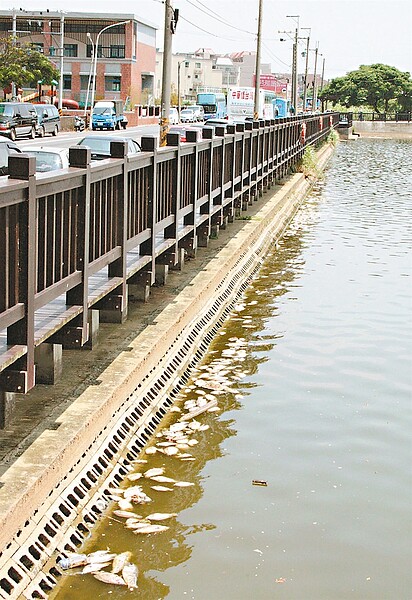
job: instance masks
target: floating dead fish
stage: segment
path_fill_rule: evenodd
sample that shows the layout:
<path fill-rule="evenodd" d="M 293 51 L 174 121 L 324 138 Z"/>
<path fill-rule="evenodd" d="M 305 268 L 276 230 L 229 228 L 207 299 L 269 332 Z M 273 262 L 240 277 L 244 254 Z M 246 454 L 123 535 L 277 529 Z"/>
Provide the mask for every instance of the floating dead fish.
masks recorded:
<path fill-rule="evenodd" d="M 113 514 L 119 517 L 126 518 L 131 518 L 137 516 L 132 511 L 120 510 L 115 510 L 114 509 Z"/>
<path fill-rule="evenodd" d="M 56 563 L 64 570 L 73 568 L 87 564 L 87 556 L 84 554 L 70 553 L 67 557 L 63 557 Z"/>
<path fill-rule="evenodd" d="M 112 569 L 112 573 L 119 573 L 124 567 L 131 557 L 131 552 L 127 551 L 126 550 L 125 552 L 118 554 L 113 561 Z"/>
<path fill-rule="evenodd" d="M 145 450 L 145 453 L 149 455 L 151 454 L 155 454 L 157 451 L 158 450 L 154 447 L 150 447 Z"/>
<path fill-rule="evenodd" d="M 129 590 L 133 590 L 137 587 L 137 583 L 138 571 L 137 566 L 130 562 L 126 562 L 122 570 L 122 576 L 127 585 Z"/>
<path fill-rule="evenodd" d="M 176 480 L 166 476 L 160 475 L 161 476 L 156 476 L 151 478 L 152 480 L 157 482 L 160 483 L 174 483 Z"/>
<path fill-rule="evenodd" d="M 126 583 L 123 578 L 116 574 L 104 571 L 101 571 L 93 573 L 93 576 L 100 581 L 101 581 L 107 584 L 116 585 L 126 586 Z"/>
<path fill-rule="evenodd" d="M 188 426 L 191 429 L 195 431 L 196 430 L 197 430 L 201 427 L 201 423 L 198 421 L 196 421 L 195 419 L 189 423 Z"/>
<path fill-rule="evenodd" d="M 145 519 L 141 521 L 136 521 L 128 526 L 128 528 L 134 531 L 138 530 L 139 529 L 144 528 L 152 524 L 151 523 L 149 520 Z"/>
<path fill-rule="evenodd" d="M 189 461 L 193 461 L 197 460 L 193 457 L 183 457 L 185 458 L 181 458 L 182 462 Z"/>
<path fill-rule="evenodd" d="M 213 407 L 209 409 L 208 410 L 209 413 L 218 412 L 222 411 L 221 410 L 220 408 L 216 406 L 217 407 Z"/>
<path fill-rule="evenodd" d="M 190 487 L 195 485 L 195 484 L 190 482 L 180 481 L 181 482 L 177 482 L 173 485 L 176 487 Z"/>
<path fill-rule="evenodd" d="M 130 499 L 133 503 L 138 504 L 143 504 L 148 503 L 152 501 L 152 499 L 144 493 L 142 492 L 139 494 L 137 494 L 130 497 Z"/>
<path fill-rule="evenodd" d="M 185 459 L 189 458 L 191 459 L 194 457 L 189 453 L 183 453 L 178 456 L 179 459 Z"/>
<path fill-rule="evenodd" d="M 125 499 L 121 499 L 118 501 L 118 505 L 121 510 L 132 510 L 133 508 L 133 506 L 129 499 L 123 498 Z"/>
<path fill-rule="evenodd" d="M 173 489 L 165 486 L 160 486 L 154 485 L 156 486 L 151 486 L 152 489 L 156 491 L 163 492 L 169 491 L 173 491 Z"/>
<path fill-rule="evenodd" d="M 165 531 L 169 529 L 169 527 L 161 525 L 155 524 L 151 524 L 151 525 L 144 528 L 140 528 L 135 530 L 134 533 L 139 534 L 148 534 L 157 533 Z"/>
<path fill-rule="evenodd" d="M 142 473 L 132 473 L 127 476 L 127 478 L 131 481 L 135 481 L 139 479 L 143 476 Z"/>
<path fill-rule="evenodd" d="M 194 439 L 192 439 L 188 441 L 188 445 L 190 446 L 194 446 L 198 444 L 199 443 L 198 440 Z"/>
<path fill-rule="evenodd" d="M 192 411 L 186 415 L 186 418 L 192 418 L 197 416 L 211 409 L 212 408 L 216 407 L 217 403 L 217 401 L 215 397 L 214 399 L 208 402 L 207 404 Z"/>
<path fill-rule="evenodd" d="M 164 442 L 160 442 L 156 445 L 159 447 L 166 447 L 174 445 L 174 443 L 170 441 L 166 441 Z"/>
<path fill-rule="evenodd" d="M 88 565 L 93 563 L 96 564 L 108 562 L 110 564 L 111 561 L 116 557 L 116 553 L 101 553 L 103 554 L 94 553 L 94 555 L 89 555 L 87 558 Z"/>
<path fill-rule="evenodd" d="M 144 473 L 144 475 L 146 478 L 150 478 L 154 476 L 158 476 L 163 474 L 165 470 L 164 466 L 159 468 L 154 468 L 150 469 Z"/>
<path fill-rule="evenodd" d="M 199 431 L 205 431 L 209 429 L 210 427 L 209 425 L 205 424 L 204 424 L 200 426 Z"/>
<path fill-rule="evenodd" d="M 137 459 L 131 462 L 134 462 L 132 463 L 142 464 L 146 464 L 148 462 L 147 459 Z"/>
<path fill-rule="evenodd" d="M 172 456 L 178 454 L 179 450 L 179 449 L 174 446 L 170 447 L 168 447 L 164 449 L 163 448 L 163 453 L 169 456 Z"/>
<path fill-rule="evenodd" d="M 131 497 L 142 492 L 143 491 L 141 486 L 137 485 L 138 486 L 132 486 L 124 490 L 124 496 L 126 499 Z"/>
<path fill-rule="evenodd" d="M 186 450 L 190 448 L 189 444 L 187 443 L 177 443 L 176 446 L 179 450 Z"/>
<path fill-rule="evenodd" d="M 174 406 L 170 408 L 170 412 L 181 412 L 181 409 L 179 407 L 175 406 Z"/>
<path fill-rule="evenodd" d="M 180 431 L 184 429 L 188 424 L 185 420 L 175 423 L 169 427 L 169 431 L 174 432 Z"/>
<path fill-rule="evenodd" d="M 97 572 L 105 568 L 110 565 L 112 561 L 107 561 L 109 562 L 92 563 L 88 564 L 83 568 L 82 573 L 83 574 L 92 573 Z"/>
<path fill-rule="evenodd" d="M 133 518 L 129 518 L 125 521 L 125 525 L 128 529 L 129 528 L 133 529 L 136 524 L 136 523 L 140 523 L 142 518 L 144 518 L 140 515 L 135 515 L 137 516 Z"/>
<path fill-rule="evenodd" d="M 98 550 L 88 554 L 87 557 L 89 561 L 90 562 L 91 562 L 96 558 L 106 557 L 107 555 L 111 554 L 111 553 L 108 547 L 106 550 Z"/>
<path fill-rule="evenodd" d="M 177 516 L 177 513 L 152 513 L 146 517 L 147 520 L 152 521 L 162 521 Z"/>

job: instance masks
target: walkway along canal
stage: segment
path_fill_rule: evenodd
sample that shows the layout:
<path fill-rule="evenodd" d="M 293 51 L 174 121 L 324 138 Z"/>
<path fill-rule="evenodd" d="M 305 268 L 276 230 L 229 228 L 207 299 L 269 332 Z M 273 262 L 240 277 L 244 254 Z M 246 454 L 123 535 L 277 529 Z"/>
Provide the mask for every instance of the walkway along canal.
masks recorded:
<path fill-rule="evenodd" d="M 158 453 L 138 455 L 148 463 L 133 463 L 130 479 L 121 489 L 140 484 L 153 502 L 136 505 L 131 511 L 145 516 L 158 511 L 178 514 L 162 522 L 170 529 L 146 536 L 125 527 L 126 519 L 113 513 L 117 503 L 113 502 L 80 550 L 88 552 L 108 548 L 114 552 L 130 551 L 140 571 L 137 591 L 132 592 L 96 581 L 91 574 L 79 575 L 79 567 L 65 576 L 52 595 L 53 600 L 81 600 L 87 598 L 116 598 L 156 599 L 235 600 L 280 598 L 298 600 L 408 600 L 412 586 L 410 446 L 411 414 L 411 183 L 409 168 L 412 143 L 389 140 L 363 140 L 340 145 L 324 182 L 317 186 L 295 217 L 287 232 L 268 252 L 261 269 L 216 336 L 206 356 L 176 400 L 184 414 L 184 403 L 215 393 L 221 412 L 204 413 L 195 419 L 207 428 L 188 436 L 199 441 L 187 450 L 196 460 L 187 462 L 160 453 L 165 436 L 151 440 L 149 446 L 157 445 Z M 164 476 L 193 485 L 177 489 L 172 481 L 157 482 L 155 474 L 138 479 L 133 475 L 164 467 Z M 180 418 L 180 413 L 169 413 L 156 430 L 161 433 Z M 173 491 L 155 491 L 156 485 L 170 487 Z M 218 394 L 219 381 L 230 388 Z M 255 486 L 253 480 L 268 484 Z"/>
<path fill-rule="evenodd" d="M 253 124 L 247 131 L 235 131 L 180 148 L 174 145 L 163 152 L 149 151 L 137 159 L 126 160 L 117 144 L 113 155 L 124 157 L 89 167 L 87 152 L 71 154 L 77 166 L 59 175 L 48 174 L 35 179 L 30 159 L 10 165 L 12 177 L 0 187 L 2 226 L 6 225 L 6 281 L 15 283 L 2 289 L 2 324 L 16 343 L 2 357 L 3 374 L 2 385 L 31 386 L 35 369 L 29 370 L 32 350 L 51 342 L 52 349 L 61 345 L 50 333 L 71 347 L 81 344 L 96 325 L 93 313 L 95 306 L 104 320 L 123 320 L 127 298 L 120 293 L 126 279 L 117 276 L 121 265 L 127 269 L 127 287 L 139 287 L 143 298 L 153 275 L 166 277 L 168 264 L 181 266 L 182 250 L 192 253 L 236 217 L 243 215 L 251 203 L 259 210 L 240 228 L 232 224 L 236 235 L 228 237 L 228 243 L 171 303 L 163 308 L 151 324 L 129 341 L 111 365 L 103 364 L 102 370 L 59 416 L 55 401 L 54 421 L 46 414 L 41 433 L 0 477 L 0 594 L 7 598 L 42 596 L 56 580 L 55 549 L 80 544 L 97 515 L 106 484 L 122 478 L 128 470 L 118 459 L 123 447 L 130 441 L 133 453 L 138 452 L 155 428 L 190 369 L 202 357 L 218 327 L 261 264 L 269 244 L 285 229 L 309 185 L 302 173 L 289 177 L 261 202 L 262 195 L 296 163 L 310 139 L 314 144 L 326 139 L 336 116 L 305 119 L 305 130 L 298 119 Z M 148 229 L 136 235 L 136 228 L 124 228 L 125 220 L 118 220 L 118 229 L 105 229 L 112 216 L 122 214 L 118 184 L 119 180 L 131 192 L 127 196 L 137 229 L 142 226 L 141 210 L 145 205 L 144 181 L 150 181 L 150 170 L 157 161 L 155 194 Z M 178 166 L 195 165 L 197 187 L 188 173 Z M 150 277 L 139 284 L 130 278 L 141 269 Z M 58 262 L 77 246 L 74 263 Z M 322 165 L 331 153 L 327 145 L 319 156 Z M 68 230 L 64 225 L 69 215 L 78 215 Z M 34 432 L 28 411 L 28 442 Z M 148 239 L 155 254 L 144 255 Z M 31 266 L 42 265 L 36 281 Z M 58 295 L 68 287 L 73 286 L 61 302 Z M 85 321 L 84 303 L 93 307 Z M 209 174 L 205 189 L 199 174 Z M 35 415 L 41 415 L 42 401 L 37 405 Z M 71 305 L 75 294 L 83 303 Z M 97 227 L 99 214 L 106 225 Z M 184 248 L 179 245 L 188 239 L 193 241 Z M 20 265 L 20 276 L 16 279 L 16 265 Z M 139 244 L 135 252 L 131 250 L 133 242 Z M 61 238 L 68 234 L 68 246 Z M 27 223 L 40 225 L 38 231 Z M 51 303 L 55 313 L 47 313 Z M 98 268 L 105 270 L 101 279 Z"/>

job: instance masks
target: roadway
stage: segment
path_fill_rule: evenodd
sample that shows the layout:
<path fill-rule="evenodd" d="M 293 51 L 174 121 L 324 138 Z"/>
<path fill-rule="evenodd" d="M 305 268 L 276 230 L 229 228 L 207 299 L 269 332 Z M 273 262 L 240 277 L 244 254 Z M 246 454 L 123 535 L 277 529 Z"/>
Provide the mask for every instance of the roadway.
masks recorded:
<path fill-rule="evenodd" d="M 125 130 L 115 131 L 103 131 L 95 132 L 87 130 L 80 132 L 76 132 L 72 131 L 68 132 L 60 132 L 56 137 L 48 135 L 42 138 L 37 137 L 33 140 L 25 138 L 15 140 L 19 147 L 42 146 L 47 146 L 64 149 L 75 145 L 83 138 L 87 135 L 105 136 L 109 135 L 117 137 L 130 137 L 139 142 L 142 136 L 159 136 L 159 125 L 145 125 L 143 126 L 129 127 Z"/>

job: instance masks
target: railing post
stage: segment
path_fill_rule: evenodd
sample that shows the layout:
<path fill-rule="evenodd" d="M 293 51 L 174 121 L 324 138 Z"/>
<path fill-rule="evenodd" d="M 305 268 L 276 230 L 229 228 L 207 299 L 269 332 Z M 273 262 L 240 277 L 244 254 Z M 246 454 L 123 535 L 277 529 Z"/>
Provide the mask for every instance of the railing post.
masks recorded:
<path fill-rule="evenodd" d="M 9 178 L 27 181 L 27 200 L 23 206 L 20 232 L 19 269 L 21 295 L 19 299 L 24 305 L 24 317 L 7 328 L 7 344 L 14 345 L 26 345 L 27 349 L 26 355 L 22 359 L 22 369 L 8 369 L 0 375 L 0 387 L 3 391 L 25 393 L 35 386 L 35 350 L 34 339 L 35 297 L 37 286 L 37 262 L 36 258 L 37 250 L 36 227 L 36 162 L 35 158 L 17 154 L 9 157 Z"/>
<path fill-rule="evenodd" d="M 214 128 L 205 126 L 202 131 L 202 138 L 208 140 L 209 140 L 209 159 L 208 188 L 208 201 L 201 206 L 201 214 L 208 214 L 208 219 L 196 230 L 197 238 L 197 245 L 200 247 L 207 247 L 209 238 L 211 231 L 211 216 L 213 209 L 212 191 L 213 189 L 213 166 L 214 144 L 213 140 Z"/>
<path fill-rule="evenodd" d="M 148 219 L 151 232 L 150 238 L 141 244 L 140 251 L 142 254 L 151 256 L 150 271 L 150 285 L 155 284 L 155 245 L 156 241 L 155 237 L 156 233 L 157 195 L 157 137 L 142 136 L 141 141 L 141 146 L 142 152 L 152 153 L 152 180 L 151 193 L 149 198 L 147 198 L 148 206 Z"/>
<path fill-rule="evenodd" d="M 176 158 L 175 162 L 176 166 L 174 173 L 175 191 L 175 202 L 173 207 L 174 219 L 173 224 L 169 226 L 165 229 L 165 238 L 171 239 L 175 242 L 171 248 L 172 250 L 172 257 L 169 250 L 168 252 L 169 260 L 170 260 L 169 265 L 174 267 L 178 262 L 178 231 L 180 214 L 181 192 L 181 159 L 180 136 L 178 133 L 168 133 L 166 145 L 176 148 Z"/>
<path fill-rule="evenodd" d="M 66 293 L 66 303 L 70 305 L 81 305 L 83 310 L 82 312 L 81 333 L 81 346 L 88 340 L 89 332 L 88 307 L 89 285 L 89 251 L 90 229 L 90 201 L 91 187 L 90 174 L 91 152 L 90 148 L 79 146 L 74 146 L 69 149 L 69 162 L 70 166 L 85 170 L 84 174 L 82 190 L 82 197 L 83 205 L 80 209 L 80 215 L 78 245 L 78 270 L 80 270 L 82 275 L 82 282 L 77 286 L 73 288 Z"/>
<path fill-rule="evenodd" d="M 189 225 L 193 226 L 193 233 L 186 237 L 186 239 L 182 241 L 182 245 L 190 257 L 195 257 L 197 245 L 196 226 L 196 211 L 198 196 L 198 184 L 199 162 L 199 147 L 198 143 L 197 132 L 193 131 L 186 131 L 186 140 L 191 143 L 195 143 L 194 150 L 194 163 L 192 189 L 192 196 L 193 200 L 192 207 L 193 207 L 191 212 L 184 217 L 184 225 Z"/>

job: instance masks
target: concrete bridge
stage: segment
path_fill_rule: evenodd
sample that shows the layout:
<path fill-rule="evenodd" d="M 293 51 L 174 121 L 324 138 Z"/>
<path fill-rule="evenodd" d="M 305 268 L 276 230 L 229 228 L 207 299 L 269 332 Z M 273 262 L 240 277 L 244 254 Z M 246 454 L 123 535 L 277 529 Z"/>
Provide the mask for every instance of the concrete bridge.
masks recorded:
<path fill-rule="evenodd" d="M 0 181 L 0 237 L 2 245 L 0 304 L 0 376 L 3 437 L 9 445 L 0 487 L 0 598 L 45 597 L 57 575 L 54 551 L 78 547 L 106 503 L 105 488 L 125 475 L 128 465 L 144 445 L 238 297 L 258 269 L 270 244 L 285 229 L 311 182 L 302 174 L 289 175 L 309 145 L 320 146 L 339 122 L 339 114 L 329 114 L 259 122 L 214 131 L 205 128 L 203 141 L 180 145 L 177 136 L 169 135 L 167 148 L 157 151 L 155 138 L 142 138 L 142 155 L 127 159 L 124 143 L 112 143 L 112 159 L 92 165 L 89 150 L 78 147 L 70 151 L 70 168 L 63 172 L 35 176 L 33 159 L 19 155 L 10 160 L 10 176 Z M 74 380 L 86 353 L 69 353 L 62 350 L 96 350 L 100 323 L 118 323 L 110 327 L 111 349 L 118 345 L 119 351 L 107 352 L 102 368 L 77 390 L 77 398 L 56 403 L 54 397 L 62 371 L 62 357 L 68 364 L 66 378 Z M 182 278 L 184 264 L 188 259 L 201 265 L 201 271 Z M 127 330 L 136 312 L 132 301 L 139 301 L 145 318 Z M 168 296 L 167 278 L 180 293 Z M 151 300 L 161 293 L 156 312 L 150 310 Z M 49 395 L 39 383 L 51 385 Z M 24 414 L 25 398 L 32 408 Z M 12 425 L 20 415 L 19 428 Z M 36 428 L 27 422 L 37 419 Z"/>

